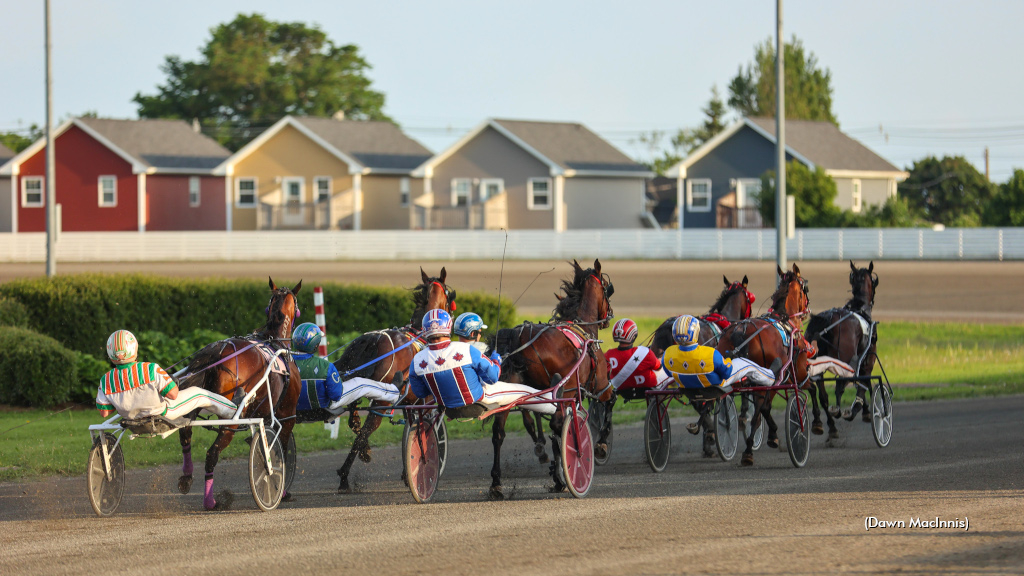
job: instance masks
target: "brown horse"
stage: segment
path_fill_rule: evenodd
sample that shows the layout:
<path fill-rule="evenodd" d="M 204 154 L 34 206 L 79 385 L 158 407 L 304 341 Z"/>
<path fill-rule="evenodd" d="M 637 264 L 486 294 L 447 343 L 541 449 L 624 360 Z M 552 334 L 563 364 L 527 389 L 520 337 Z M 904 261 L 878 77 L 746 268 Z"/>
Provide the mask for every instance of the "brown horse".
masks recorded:
<path fill-rule="evenodd" d="M 613 391 L 608 380 L 606 359 L 599 345 L 594 343 L 581 350 L 574 341 L 597 340 L 599 330 L 607 327 L 612 314 L 609 299 L 615 290 L 608 276 L 602 274 L 600 261 L 595 259 L 594 268 L 583 269 L 574 259 L 572 263 L 574 274 L 572 282 L 562 280 L 562 292 L 550 322 L 546 324 L 525 323 L 512 328 L 500 330 L 497 336 L 497 349 L 504 357 L 501 374 L 501 381 L 525 384 L 538 390 L 549 389 L 565 376 L 569 377 L 561 392 L 562 397 L 571 397 L 581 385 L 588 396 L 596 396 L 599 401 L 606 402 L 611 398 Z M 505 428 L 508 412 L 495 414 L 492 429 L 492 442 L 494 449 L 490 498 L 499 500 L 504 498 L 501 482 L 500 452 L 505 436 Z M 556 492 L 566 489 L 557 473 L 561 466 L 558 444 L 564 417 L 562 410 L 551 416 L 550 427 L 554 458 L 550 467 Z M 584 360 L 575 373 L 568 374 L 582 354 L 587 354 L 591 361 Z"/>
<path fill-rule="evenodd" d="M 807 312 L 809 303 L 805 281 L 800 274 L 798 266 L 794 264 L 790 273 L 778 269 L 779 287 L 771 297 L 771 308 L 767 316 L 744 320 L 733 324 L 722 333 L 717 348 L 723 355 L 735 357 L 742 356 L 776 373 L 783 372 L 785 383 L 796 386 L 803 386 L 807 378 L 807 352 L 800 329 L 802 318 Z M 754 413 L 746 440 L 746 446 L 741 462 L 745 466 L 753 465 L 753 439 L 763 416 L 768 426 L 768 446 L 778 448 L 777 426 L 770 414 L 771 404 L 777 391 L 752 392 L 754 403 Z M 784 339 L 778 326 L 788 333 Z M 792 364 L 786 367 L 791 358 Z"/>
<path fill-rule="evenodd" d="M 359 376 L 383 382 L 392 382 L 399 373 L 403 381 L 407 379 L 410 365 L 419 348 L 415 343 L 390 355 L 390 353 L 415 339 L 422 326 L 422 317 L 429 310 L 440 308 L 453 313 L 456 308 L 456 292 L 446 284 L 446 269 L 442 268 L 438 277 L 430 277 L 420 268 L 422 283 L 412 289 L 414 308 L 409 325 L 403 327 L 366 333 L 352 341 L 335 364 L 341 374 L 345 374 L 367 363 L 372 363 L 347 376 Z M 370 412 L 363 425 L 354 409 L 350 414 L 349 425 L 356 437 L 344 464 L 336 471 L 340 478 L 338 493 L 350 493 L 349 473 L 357 455 L 364 463 L 372 460 L 369 438 L 382 422 L 381 412 L 377 410 Z M 369 407 L 384 409 L 392 404 L 375 400 Z M 348 408 L 355 409 L 356 403 Z"/>
<path fill-rule="evenodd" d="M 866 334 L 858 317 L 859 315 L 870 327 L 872 321 L 871 316 L 878 278 L 873 272 L 873 261 L 865 268 L 858 268 L 850 261 L 851 272 L 849 278 L 853 297 L 841 308 L 834 308 L 812 316 L 807 328 L 806 335 L 808 341 L 817 341 L 820 350 L 852 366 L 856 371 L 856 376 L 871 376 L 875 364 L 877 335 L 870 329 Z M 812 395 L 814 418 L 812 433 L 823 434 L 823 428 L 820 422 L 818 400 L 824 408 L 829 406 L 828 396 L 823 379 L 815 378 L 818 396 Z M 836 408 L 826 410 L 830 441 L 839 437 L 834 418 L 839 416 L 838 410 L 846 384 L 844 380 L 836 384 Z M 852 420 L 865 404 L 865 388 L 859 387 L 853 409 L 843 415 L 845 419 Z M 871 422 L 870 410 L 864 409 L 863 416 L 864 422 Z"/>
<path fill-rule="evenodd" d="M 298 311 L 296 295 L 301 288 L 301 281 L 292 289 L 280 288 L 270 279 L 271 296 L 267 311 L 267 323 L 246 338 L 233 338 L 210 344 L 195 354 L 187 368 L 187 374 L 179 384 L 181 388 L 198 386 L 226 397 L 237 403 L 261 381 L 268 365 L 267 360 L 257 347 L 266 347 L 273 351 L 287 346 Z M 290 355 L 281 356 L 287 367 L 287 375 L 270 372 L 271 398 L 261 389 L 244 413 L 244 417 L 258 417 L 269 418 L 271 403 L 282 426 L 278 436 L 283 445 L 287 445 L 292 429 L 301 387 L 299 371 Z M 238 428 L 225 426 L 218 429 L 217 437 L 207 453 L 205 469 L 204 508 L 214 510 L 220 507 L 214 496 L 213 489 L 214 470 L 220 454 L 230 443 Z M 184 427 L 178 431 L 184 461 L 178 489 L 186 495 L 191 489 L 193 466 L 191 456 L 192 427 Z"/>

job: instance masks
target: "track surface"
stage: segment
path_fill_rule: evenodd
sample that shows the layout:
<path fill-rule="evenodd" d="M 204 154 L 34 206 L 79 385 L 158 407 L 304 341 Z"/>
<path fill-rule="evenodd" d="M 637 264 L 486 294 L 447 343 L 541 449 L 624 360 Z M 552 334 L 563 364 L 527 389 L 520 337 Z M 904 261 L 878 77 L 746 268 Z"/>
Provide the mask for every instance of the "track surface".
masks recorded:
<path fill-rule="evenodd" d="M 1019 296 L 1024 280 L 1024 262 L 910 262 L 888 261 L 876 263 L 875 270 L 880 278 L 874 313 L 875 319 L 1024 323 L 1024 299 Z M 215 276 L 265 278 L 270 274 L 279 280 L 296 281 L 301 278 L 308 287 L 320 280 L 410 287 L 420 282 L 419 265 L 433 276 L 445 265 L 449 284 L 461 291 L 483 291 L 497 295 L 501 268 L 500 260 L 488 261 L 422 262 L 269 262 L 248 263 L 224 262 L 59 264 L 59 273 L 104 272 L 138 272 L 187 277 Z M 754 306 L 755 314 L 766 310 L 768 298 L 774 289 L 775 266 L 774 262 L 658 261 L 605 261 L 602 268 L 613 280 L 616 290 L 611 302 L 617 316 L 662 316 L 707 311 L 723 287 L 722 274 L 734 281 L 747 275 L 758 299 Z M 571 268 L 563 261 L 506 261 L 502 281 L 502 296 L 517 300 L 520 313 L 545 316 L 552 312 L 560 279 L 570 276 Z M 810 280 L 812 310 L 821 310 L 844 304 L 849 299 L 848 262 L 799 262 L 803 275 Z M 42 264 L 4 264 L 0 269 L 0 282 L 45 274 Z"/>
<path fill-rule="evenodd" d="M 392 574 L 434 573 L 571 574 L 702 573 L 710 574 L 933 573 L 1018 574 L 1024 572 L 1024 457 L 1024 429 L 1020 425 L 1024 396 L 989 399 L 896 404 L 894 440 L 887 450 L 875 447 L 867 423 L 842 423 L 840 447 L 824 448 L 822 437 L 815 437 L 807 468 L 793 469 L 785 452 L 760 449 L 753 469 L 700 457 L 696 438 L 685 434 L 681 424 L 691 420 L 688 407 L 674 412 L 675 449 L 665 473 L 653 475 L 642 458 L 639 426 L 619 428 L 610 465 L 599 468 L 590 496 L 582 500 L 547 493 L 545 468 L 536 463 L 527 437 L 508 437 L 504 454 L 505 487 L 510 501 L 485 502 L 491 456 L 490 440 L 452 442 L 451 456 L 435 502 L 417 506 L 400 480 L 397 449 L 375 449 L 374 463 L 354 467 L 357 494 L 335 495 L 340 452 L 300 456 L 295 500 L 270 513 L 258 512 L 249 495 L 243 462 L 224 462 L 218 469 L 217 487 L 235 492 L 233 511 L 201 513 L 201 472 L 191 496 L 176 494 L 177 468 L 128 471 L 128 492 L 116 518 L 93 518 L 82 477 L 0 485 L 0 571 L 6 574 L 125 573 L 279 574 L 371 571 Z M 866 516 L 887 520 L 969 519 L 970 530 L 908 528 L 864 531 Z"/>

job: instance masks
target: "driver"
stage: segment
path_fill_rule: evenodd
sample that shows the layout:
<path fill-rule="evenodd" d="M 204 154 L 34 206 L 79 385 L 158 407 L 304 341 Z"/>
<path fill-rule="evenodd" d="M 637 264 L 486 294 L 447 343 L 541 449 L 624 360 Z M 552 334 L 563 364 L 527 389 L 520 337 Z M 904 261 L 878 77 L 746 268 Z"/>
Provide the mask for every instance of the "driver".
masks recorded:
<path fill-rule="evenodd" d="M 624 396 L 642 398 L 646 390 L 657 386 L 659 382 L 657 373 L 661 368 L 661 363 L 657 356 L 645 346 L 633 347 L 638 334 L 638 328 L 634 321 L 627 317 L 615 323 L 612 332 L 613 340 L 618 343 L 618 347 L 605 352 L 608 365 L 608 373 L 612 386 Z"/>
<path fill-rule="evenodd" d="M 454 334 L 458 337 L 460 342 L 468 342 L 486 356 L 487 347 L 486 343 L 481 341 L 483 330 L 489 327 L 483 323 L 482 319 L 479 315 L 472 312 L 465 312 L 457 317 L 454 323 L 453 330 Z"/>
<path fill-rule="evenodd" d="M 182 418 L 196 409 L 200 409 L 226 419 L 234 417 L 237 407 L 225 397 L 199 387 L 190 387 L 180 390 L 174 380 L 156 363 L 138 362 L 138 340 L 129 330 L 117 330 L 109 336 L 106 345 L 107 354 L 114 367 L 101 378 L 96 399 L 96 406 L 103 418 L 110 416 L 116 411 L 123 419 L 135 419 L 153 416 L 162 416 L 170 420 Z"/>
<path fill-rule="evenodd" d="M 754 385 L 765 386 L 775 385 L 775 376 L 771 370 L 760 366 L 745 358 L 725 359 L 716 348 L 698 345 L 700 329 L 699 321 L 691 315 L 682 315 L 675 320 L 672 328 L 674 341 L 679 345 L 670 347 L 664 354 L 663 363 L 666 370 L 682 388 L 692 388 L 725 387 L 733 384 L 744 378 L 748 378 Z"/>

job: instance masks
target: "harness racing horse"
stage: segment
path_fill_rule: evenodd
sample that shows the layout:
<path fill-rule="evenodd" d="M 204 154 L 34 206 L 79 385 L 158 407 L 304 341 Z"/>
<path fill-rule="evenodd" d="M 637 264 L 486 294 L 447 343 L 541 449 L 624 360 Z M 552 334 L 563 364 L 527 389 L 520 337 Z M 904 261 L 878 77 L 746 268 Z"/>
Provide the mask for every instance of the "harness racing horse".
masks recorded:
<path fill-rule="evenodd" d="M 267 323 L 246 338 L 232 338 L 208 345 L 193 356 L 179 385 L 183 388 L 198 386 L 238 402 L 261 381 L 268 366 L 267 356 L 260 348 L 269 349 L 271 353 L 288 345 L 295 319 L 299 313 L 296 296 L 301 288 L 301 280 L 293 289 L 279 288 L 270 280 L 271 295 L 267 310 Z M 271 403 L 282 426 L 279 432 L 279 441 L 286 446 L 295 423 L 296 407 L 301 389 L 300 372 L 289 354 L 280 358 L 285 364 L 285 375 L 272 370 L 269 375 L 271 398 L 259 390 L 242 417 L 269 417 Z M 237 429 L 229 425 L 218 428 L 217 437 L 207 453 L 205 468 L 204 508 L 208 510 L 229 507 L 230 501 L 219 504 L 213 494 L 213 477 L 220 453 L 229 445 Z M 178 433 L 183 455 L 182 475 L 179 479 L 179 491 L 186 495 L 191 489 L 193 468 L 191 453 L 192 427 L 179 428 Z"/>
<path fill-rule="evenodd" d="M 771 297 L 771 308 L 768 315 L 736 322 L 724 331 L 716 348 L 726 357 L 744 357 L 763 367 L 771 369 L 779 378 L 779 372 L 791 358 L 793 364 L 784 370 L 785 380 L 781 382 L 796 386 L 802 386 L 807 378 L 807 352 L 800 329 L 802 316 L 807 315 L 809 302 L 807 294 L 806 282 L 800 274 L 798 266 L 794 264 L 791 272 L 784 272 L 778 267 L 779 287 Z M 777 426 L 770 414 L 771 404 L 777 390 L 752 392 L 754 404 L 754 411 L 741 463 L 745 466 L 753 465 L 753 446 L 754 436 L 764 418 L 768 426 L 767 446 L 778 448 Z"/>
<path fill-rule="evenodd" d="M 381 359 L 349 375 L 362 377 L 383 382 L 392 382 L 399 373 L 403 381 L 407 379 L 411 363 L 419 348 L 417 343 L 391 354 L 397 349 L 415 339 L 422 328 L 422 317 L 428 310 L 440 308 L 453 313 L 456 308 L 456 292 L 446 284 L 446 271 L 443 266 L 438 277 L 429 277 L 420 267 L 422 283 L 411 289 L 415 308 L 408 326 L 365 333 L 351 342 L 341 356 L 334 364 L 342 375 L 377 358 Z M 372 459 L 369 438 L 382 422 L 381 411 L 375 409 L 384 409 L 392 404 L 381 401 L 373 401 L 370 405 L 371 411 L 366 418 L 365 424 L 360 425 L 360 419 L 355 409 L 357 402 L 350 405 L 349 427 L 356 436 L 351 449 L 344 463 L 337 471 L 340 478 L 338 493 L 350 493 L 349 474 L 357 454 L 362 461 L 369 463 Z"/>
<path fill-rule="evenodd" d="M 807 341 L 817 341 L 820 350 L 845 362 L 855 369 L 855 376 L 871 376 L 875 364 L 877 335 L 870 327 L 872 322 L 871 316 L 878 279 L 877 275 L 873 273 L 873 261 L 865 268 L 858 268 L 850 261 L 851 272 L 849 278 L 852 289 L 852 298 L 841 308 L 834 308 L 812 316 L 806 331 Z M 815 420 L 812 430 L 815 434 L 823 434 L 823 429 L 818 414 L 818 399 L 824 407 L 829 407 L 828 396 L 823 378 L 813 378 L 819 397 L 812 396 Z M 847 382 L 839 381 L 836 385 L 836 407 L 826 410 L 830 441 L 839 437 L 834 418 L 839 416 L 838 410 Z M 846 411 L 842 416 L 848 421 L 853 419 L 865 404 L 865 388 L 858 387 L 856 399 L 851 410 Z M 864 408 L 863 421 L 871 422 L 870 410 Z"/>
<path fill-rule="evenodd" d="M 504 356 L 500 380 L 512 383 L 522 383 L 538 390 L 545 390 L 557 384 L 565 376 L 569 377 L 561 391 L 561 397 L 572 397 L 581 385 L 586 394 L 606 403 L 612 396 L 613 390 L 608 379 L 606 358 L 596 341 L 582 350 L 582 344 L 586 339 L 597 340 L 599 330 L 607 327 L 612 314 L 609 299 L 615 290 L 608 276 L 602 273 L 600 261 L 595 259 L 594 268 L 583 269 L 574 259 L 572 263 L 574 274 L 572 281 L 561 281 L 562 296 L 556 295 L 559 301 L 548 324 L 523 323 L 515 327 L 500 330 L 496 338 L 497 351 Z M 501 482 L 500 452 L 504 438 L 508 411 L 493 415 L 492 438 L 494 453 L 490 499 L 504 499 Z M 565 486 L 558 474 L 561 467 L 558 445 L 565 414 L 560 410 L 551 416 L 550 429 L 554 456 L 550 468 L 556 493 L 564 490 Z M 591 361 L 584 360 L 574 374 L 568 374 L 582 354 L 588 355 Z"/>

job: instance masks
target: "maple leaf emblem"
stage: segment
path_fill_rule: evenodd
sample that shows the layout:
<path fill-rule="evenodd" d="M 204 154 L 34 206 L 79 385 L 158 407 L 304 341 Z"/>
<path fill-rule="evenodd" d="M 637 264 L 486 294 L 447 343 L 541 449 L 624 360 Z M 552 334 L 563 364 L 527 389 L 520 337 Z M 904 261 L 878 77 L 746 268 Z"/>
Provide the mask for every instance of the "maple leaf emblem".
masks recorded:
<path fill-rule="evenodd" d="M 428 365 L 429 364 L 425 361 L 421 361 L 420 365 L 418 366 L 422 369 L 427 367 Z"/>
<path fill-rule="evenodd" d="M 453 357 L 454 360 L 457 361 L 461 361 L 464 357 L 465 356 L 460 353 L 456 353 Z"/>
<path fill-rule="evenodd" d="M 445 364 L 446 360 L 443 358 L 438 358 L 435 360 L 435 364 L 439 366 Z"/>

